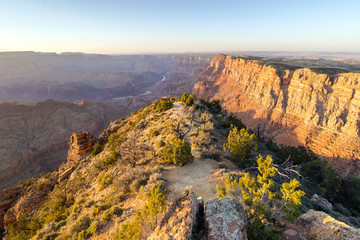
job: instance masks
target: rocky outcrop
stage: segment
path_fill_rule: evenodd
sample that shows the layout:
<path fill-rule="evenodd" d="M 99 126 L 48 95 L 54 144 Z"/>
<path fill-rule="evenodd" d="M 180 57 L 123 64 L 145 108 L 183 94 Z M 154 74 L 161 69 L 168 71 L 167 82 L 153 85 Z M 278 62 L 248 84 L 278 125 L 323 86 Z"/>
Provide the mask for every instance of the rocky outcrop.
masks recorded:
<path fill-rule="evenodd" d="M 2 191 L 0 191 L 0 234 L 3 230 L 4 232 L 4 217 L 6 212 L 16 201 L 21 195 L 22 191 L 22 189 L 18 187 L 14 187 L 16 188 L 12 188 Z"/>
<path fill-rule="evenodd" d="M 89 156 L 91 151 L 92 151 L 92 147 L 94 143 L 94 140 L 89 132 L 74 132 L 70 138 L 69 144 L 70 148 L 68 152 L 67 158 L 68 162 L 69 162 L 74 165 L 75 164 Z"/>
<path fill-rule="evenodd" d="M 247 239 L 246 230 L 245 231 L 246 223 L 246 215 L 244 210 L 242 206 L 238 201 L 231 197 L 226 197 L 210 200 L 206 203 L 205 210 L 205 218 L 207 229 L 207 240 L 215 240 L 219 239 L 226 240 L 231 240 L 235 239 L 239 240 L 243 239 Z"/>
<path fill-rule="evenodd" d="M 264 123 L 268 134 L 280 144 L 293 145 L 303 144 L 309 147 L 316 153 L 332 159 L 360 159 L 360 143 L 359 139 L 360 133 L 360 73 L 320 74 L 306 68 L 296 69 L 273 66 L 269 64 L 265 64 L 260 60 L 253 60 L 242 57 L 234 57 L 222 55 L 217 55 L 199 77 L 199 81 L 195 86 L 193 92 L 201 98 L 210 99 L 219 99 L 224 110 L 237 116 L 250 128 L 255 128 Z M 340 171 L 347 172 L 352 169 L 352 165 L 359 163 L 348 161 L 348 165 L 342 162 L 337 168 Z"/>
<path fill-rule="evenodd" d="M 352 227 L 348 225 L 333 218 L 327 214 L 319 211 L 309 210 L 308 212 L 300 216 L 296 221 L 298 226 L 300 226 L 303 231 L 302 233 L 307 236 L 307 239 L 322 240 L 336 240 L 341 239 L 345 240 L 356 239 L 360 239 L 360 230 Z"/>
<path fill-rule="evenodd" d="M 192 232 L 196 225 L 199 212 L 199 203 L 194 193 L 189 193 L 189 191 L 185 191 L 181 196 L 172 203 L 167 212 L 161 221 L 159 225 L 148 239 L 151 240 L 190 240 L 192 236 Z"/>

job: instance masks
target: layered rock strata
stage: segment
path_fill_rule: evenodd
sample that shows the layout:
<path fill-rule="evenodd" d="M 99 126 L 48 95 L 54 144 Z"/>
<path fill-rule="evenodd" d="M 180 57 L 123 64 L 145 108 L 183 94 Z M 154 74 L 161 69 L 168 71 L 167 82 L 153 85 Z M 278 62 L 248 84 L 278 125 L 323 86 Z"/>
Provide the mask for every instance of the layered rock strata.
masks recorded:
<path fill-rule="evenodd" d="M 75 134 L 74 132 L 70 138 L 69 144 L 70 148 L 68 152 L 67 158 L 68 162 L 69 162 L 74 165 L 75 164 L 85 158 L 89 156 L 91 151 L 92 151 L 92 147 L 94 143 L 94 141 L 91 136 L 92 135 L 88 132 L 76 132 Z"/>
<path fill-rule="evenodd" d="M 353 170 L 354 165 L 358 165 L 360 154 L 360 73 L 320 74 L 306 68 L 289 70 L 283 67 L 279 68 L 263 63 L 259 60 L 253 60 L 246 58 L 217 55 L 199 77 L 199 81 L 195 86 L 193 92 L 201 98 L 208 99 L 219 99 L 224 110 L 237 116 L 249 127 L 254 129 L 258 127 L 264 126 L 268 135 L 279 143 L 289 145 L 306 145 L 316 153 L 334 160 L 335 166 L 339 159 L 347 159 L 347 164 L 341 163 L 337 168 L 345 173 Z"/>

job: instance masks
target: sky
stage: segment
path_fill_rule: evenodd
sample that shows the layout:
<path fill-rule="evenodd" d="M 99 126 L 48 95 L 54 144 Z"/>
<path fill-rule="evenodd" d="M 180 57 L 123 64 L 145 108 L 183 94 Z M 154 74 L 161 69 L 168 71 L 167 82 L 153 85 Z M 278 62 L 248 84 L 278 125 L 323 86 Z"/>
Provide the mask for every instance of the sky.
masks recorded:
<path fill-rule="evenodd" d="M 247 51 L 360 51 L 360 0 L 349 0 L 311 0 L 289 1 L 275 0 L 238 0 L 234 1 L 220 0 L 191 0 L 48 0 L 0 0 L 0 52 L 5 51 L 77 52 L 110 54 L 133 53 L 141 53 Z"/>

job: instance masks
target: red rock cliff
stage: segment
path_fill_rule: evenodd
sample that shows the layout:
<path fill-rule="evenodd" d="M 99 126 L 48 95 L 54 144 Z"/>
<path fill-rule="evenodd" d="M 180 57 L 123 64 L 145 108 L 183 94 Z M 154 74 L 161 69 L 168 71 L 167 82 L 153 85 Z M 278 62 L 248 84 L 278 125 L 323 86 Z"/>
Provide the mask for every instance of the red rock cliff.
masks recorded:
<path fill-rule="evenodd" d="M 194 86 L 194 93 L 204 99 L 220 99 L 223 109 L 240 117 L 248 127 L 254 128 L 261 122 L 266 122 L 267 132 L 271 134 L 278 143 L 296 145 L 300 144 L 309 146 L 314 152 L 333 160 L 338 158 L 347 159 L 346 163 L 342 162 L 341 166 L 336 166 L 338 170 L 349 171 L 359 162 L 360 155 L 359 150 L 360 143 L 359 139 L 360 131 L 360 73 L 345 73 L 336 75 L 318 74 L 306 68 L 294 70 L 280 70 L 255 60 L 250 60 L 245 58 L 217 55 L 213 59 L 210 65 L 202 73 L 198 83 Z"/>

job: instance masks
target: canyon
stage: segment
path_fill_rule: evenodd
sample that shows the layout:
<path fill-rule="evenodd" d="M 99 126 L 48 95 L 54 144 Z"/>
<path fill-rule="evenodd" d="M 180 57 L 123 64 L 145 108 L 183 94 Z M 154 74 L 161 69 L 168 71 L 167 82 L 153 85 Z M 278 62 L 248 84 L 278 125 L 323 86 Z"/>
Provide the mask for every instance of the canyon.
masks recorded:
<path fill-rule="evenodd" d="M 211 100 L 218 99 L 225 111 L 239 117 L 250 129 L 257 129 L 264 128 L 266 137 L 280 144 L 291 145 L 303 145 L 308 147 L 317 154 L 326 157 L 341 174 L 359 174 L 360 144 L 359 138 L 360 134 L 360 73 L 345 72 L 341 73 L 331 68 L 319 68 L 315 69 L 298 67 L 282 64 L 272 64 L 261 58 L 237 57 L 219 55 L 215 56 L 210 64 L 199 76 L 199 82 L 195 85 L 193 93 L 204 99 Z"/>
<path fill-rule="evenodd" d="M 184 91 L 191 92 L 196 80 L 196 75 L 209 64 L 210 58 L 193 56 L 152 55 L 146 56 L 115 56 L 95 55 L 76 53 L 65 53 L 61 54 L 28 52 L 0 53 L 0 133 L 2 137 L 0 141 L 0 189 L 16 186 L 19 181 L 32 177 L 36 177 L 41 173 L 55 170 L 66 158 L 69 137 L 73 132 L 87 131 L 96 136 L 101 133 L 106 125 L 115 120 L 128 115 L 161 97 L 169 95 L 180 96 Z"/>

